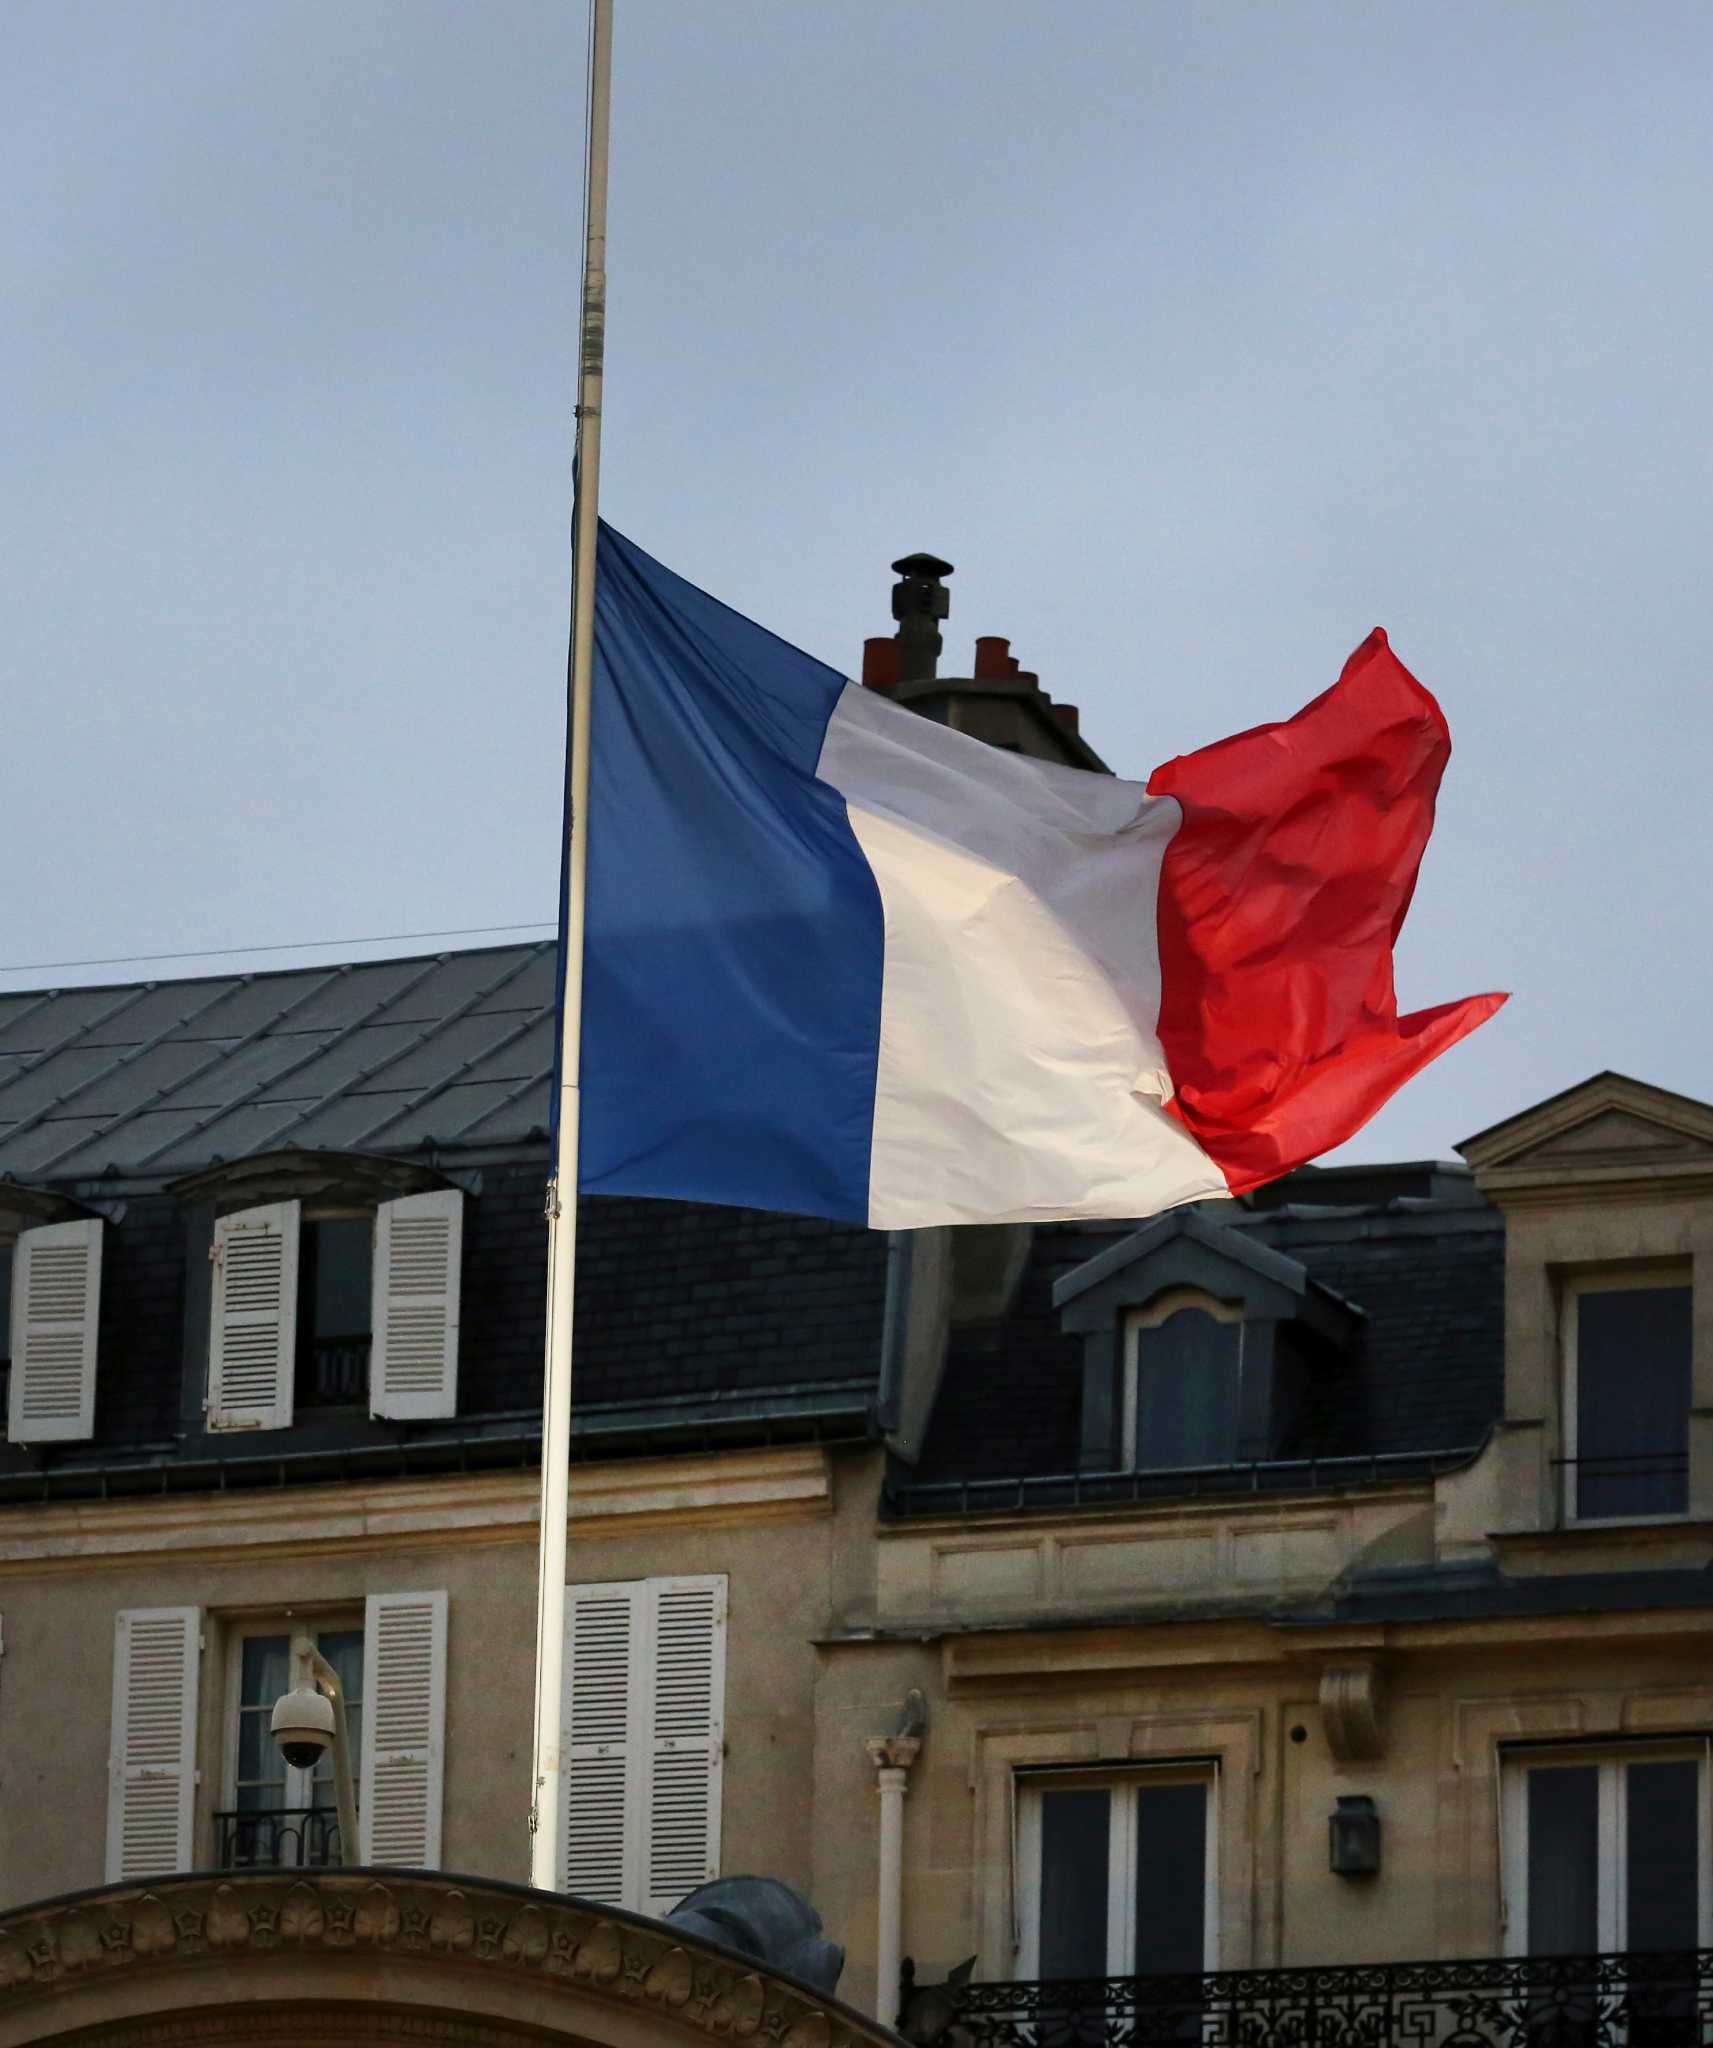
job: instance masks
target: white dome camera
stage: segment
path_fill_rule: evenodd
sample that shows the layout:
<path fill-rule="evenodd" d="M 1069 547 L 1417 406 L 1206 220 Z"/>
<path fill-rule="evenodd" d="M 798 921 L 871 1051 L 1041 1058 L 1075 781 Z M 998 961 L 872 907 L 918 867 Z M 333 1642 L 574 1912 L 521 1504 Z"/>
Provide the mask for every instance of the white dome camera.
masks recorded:
<path fill-rule="evenodd" d="M 311 1769 L 333 1745 L 335 1723 L 333 1703 L 316 1689 L 300 1686 L 281 1696 L 272 1710 L 269 1732 L 289 1765 Z"/>

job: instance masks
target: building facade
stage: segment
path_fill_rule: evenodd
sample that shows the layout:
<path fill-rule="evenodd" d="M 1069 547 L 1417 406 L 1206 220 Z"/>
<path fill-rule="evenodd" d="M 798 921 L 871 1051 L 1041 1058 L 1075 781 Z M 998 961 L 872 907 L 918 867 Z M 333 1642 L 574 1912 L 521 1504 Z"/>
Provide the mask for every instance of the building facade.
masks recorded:
<path fill-rule="evenodd" d="M 1251 1197 L 1133 1222 L 895 1233 L 658 1201 L 589 1201 L 580 1221 L 565 1812 L 555 1816 L 565 1889 L 604 1906 L 658 1915 L 710 1875 L 763 1871 L 807 1892 L 850 1957 L 843 1994 L 891 2019 L 903 1953 L 924 1987 L 966 1972 L 914 2024 L 1038 2040 L 1049 1979 L 1089 2029 L 1202 2030 L 1240 1972 L 1328 1968 L 1653 1950 L 1679 1957 L 1659 2010 L 1681 2018 L 1684 1954 L 1713 1942 L 1708 1756 L 1713 1729 L 1713 1109 L 1607 1074 L 1467 1142 L 1463 1163 L 1304 1171 Z M 518 1883 L 527 1876 L 548 1094 L 554 1032 L 552 949 L 526 945 L 401 961 L 0 997 L 0 1255 L 10 1306 L 0 1528 L 0 1906 L 170 1873 L 324 1868 L 339 1859 Z M 945 564 L 901 562 L 896 639 L 870 644 L 867 681 L 996 743 L 1098 769 L 1070 714 L 987 640 L 968 679 L 937 675 Z M 266 1727 L 304 1635 L 342 1675 L 358 1754 L 359 1842 L 342 1845 L 327 1777 L 285 1764 Z"/>

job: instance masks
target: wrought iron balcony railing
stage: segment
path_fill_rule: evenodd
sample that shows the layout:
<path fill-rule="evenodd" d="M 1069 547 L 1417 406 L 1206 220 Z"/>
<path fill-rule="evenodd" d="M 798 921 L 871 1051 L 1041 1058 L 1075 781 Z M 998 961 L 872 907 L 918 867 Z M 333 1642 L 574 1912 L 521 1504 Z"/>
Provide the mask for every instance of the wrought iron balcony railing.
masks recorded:
<path fill-rule="evenodd" d="M 337 1811 L 319 1807 L 215 1812 L 217 1864 L 222 1869 L 262 1867 L 333 1867 L 342 1863 Z"/>
<path fill-rule="evenodd" d="M 1713 2048 L 1713 1949 L 1682 1952 L 1452 1961 L 1219 1972 L 1205 1975 L 968 1984 L 955 1996 L 949 2025 L 926 2030 L 961 2048 L 1215 2048 Z M 904 2029 L 912 2035 L 907 1999 Z"/>

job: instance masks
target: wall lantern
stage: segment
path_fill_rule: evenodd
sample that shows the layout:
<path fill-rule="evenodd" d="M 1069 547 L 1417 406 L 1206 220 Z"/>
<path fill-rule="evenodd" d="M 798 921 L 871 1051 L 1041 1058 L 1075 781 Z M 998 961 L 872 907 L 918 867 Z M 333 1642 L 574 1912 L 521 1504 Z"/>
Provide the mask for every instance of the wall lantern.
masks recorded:
<path fill-rule="evenodd" d="M 1330 1868 L 1333 1873 L 1346 1876 L 1369 1876 L 1379 1874 L 1381 1861 L 1381 1826 L 1374 1800 L 1368 1795 L 1341 1795 L 1329 1820 Z"/>

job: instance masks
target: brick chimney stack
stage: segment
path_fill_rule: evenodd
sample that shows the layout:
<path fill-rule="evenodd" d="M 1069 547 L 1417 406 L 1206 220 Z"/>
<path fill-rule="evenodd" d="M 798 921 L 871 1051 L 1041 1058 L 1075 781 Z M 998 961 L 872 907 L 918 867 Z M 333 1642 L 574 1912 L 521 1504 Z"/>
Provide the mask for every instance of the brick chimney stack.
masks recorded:
<path fill-rule="evenodd" d="M 939 626 L 949 615 L 949 594 L 943 581 L 953 573 L 953 564 L 919 552 L 899 559 L 892 565 L 899 579 L 892 591 L 892 614 L 899 627 L 894 637 L 871 637 L 863 643 L 862 683 L 915 712 L 1008 751 L 1101 772 L 1106 766 L 1079 733 L 1076 706 L 1054 703 L 1033 671 L 1024 671 L 1007 638 L 983 635 L 976 640 L 972 675 L 940 677 L 937 666 L 943 647 Z"/>

